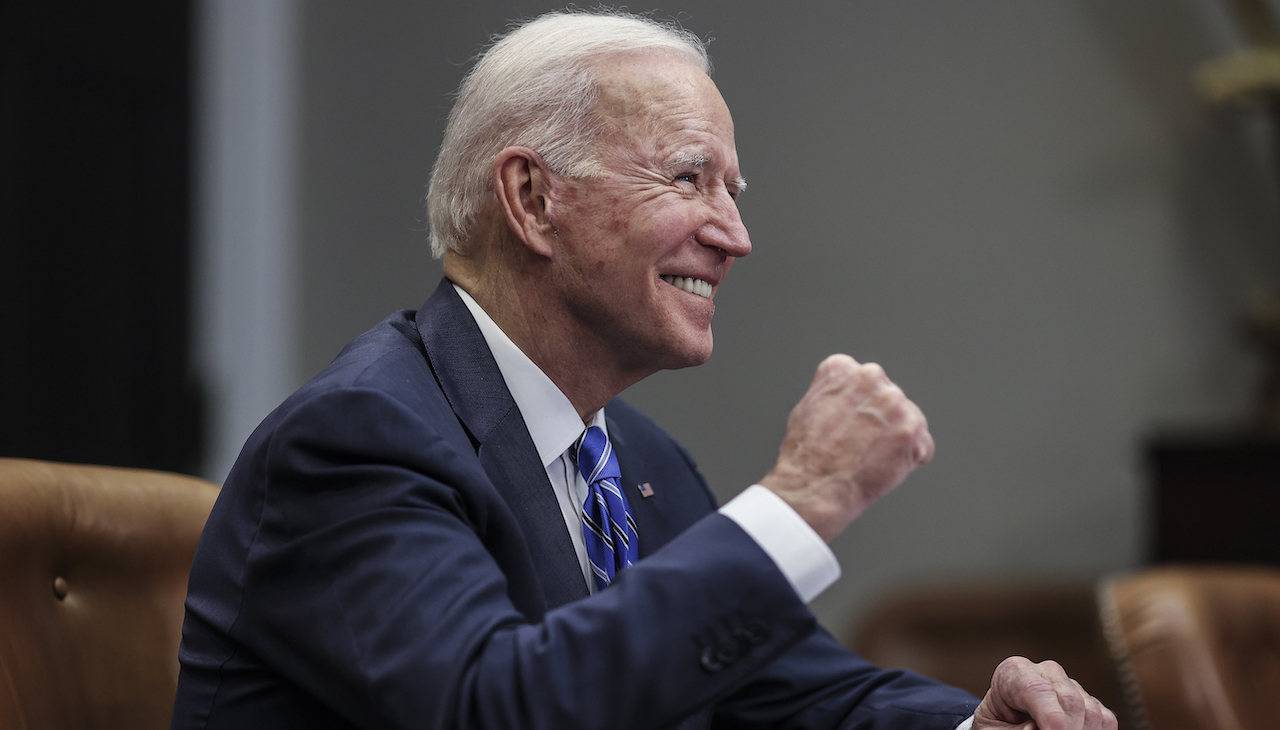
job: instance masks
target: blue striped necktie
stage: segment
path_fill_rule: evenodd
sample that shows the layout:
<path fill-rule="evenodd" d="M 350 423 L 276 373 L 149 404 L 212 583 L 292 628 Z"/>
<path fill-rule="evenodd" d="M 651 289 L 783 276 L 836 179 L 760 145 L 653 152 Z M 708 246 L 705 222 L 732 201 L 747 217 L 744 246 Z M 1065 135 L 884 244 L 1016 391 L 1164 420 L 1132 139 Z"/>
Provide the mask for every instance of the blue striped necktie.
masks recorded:
<path fill-rule="evenodd" d="M 586 430 L 579 442 L 577 450 L 577 465 L 589 489 L 583 511 L 583 533 L 586 550 L 598 589 L 602 590 L 611 583 L 618 571 L 638 561 L 638 541 L 634 519 L 620 486 L 620 469 L 608 438 L 599 427 L 592 426 Z"/>

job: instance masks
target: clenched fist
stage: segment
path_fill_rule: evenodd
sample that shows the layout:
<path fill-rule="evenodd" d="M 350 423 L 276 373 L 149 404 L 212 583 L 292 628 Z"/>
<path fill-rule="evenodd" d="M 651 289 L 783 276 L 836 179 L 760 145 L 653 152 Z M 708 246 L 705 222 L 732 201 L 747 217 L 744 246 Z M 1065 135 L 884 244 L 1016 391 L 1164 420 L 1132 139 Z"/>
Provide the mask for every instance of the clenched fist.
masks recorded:
<path fill-rule="evenodd" d="M 880 365 L 859 363 L 847 355 L 831 355 L 820 364 L 807 393 L 792 411 L 776 465 L 760 483 L 780 496 L 828 543 L 873 503 L 902 482 L 910 471 L 933 458 L 934 445 L 923 414 L 885 374 Z"/>
<path fill-rule="evenodd" d="M 1117 717 L 1067 675 L 1061 666 L 1051 660 L 1037 664 L 1022 657 L 1010 657 L 1000 664 L 993 675 L 991 687 L 975 712 L 973 730 L 1117 730 Z"/>

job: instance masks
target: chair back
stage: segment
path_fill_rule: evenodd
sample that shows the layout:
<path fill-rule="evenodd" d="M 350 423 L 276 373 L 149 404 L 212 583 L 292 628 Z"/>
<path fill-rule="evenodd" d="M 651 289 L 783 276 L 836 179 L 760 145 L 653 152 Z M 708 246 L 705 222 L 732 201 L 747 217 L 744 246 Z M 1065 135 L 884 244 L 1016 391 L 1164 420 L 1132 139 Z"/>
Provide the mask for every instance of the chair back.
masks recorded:
<path fill-rule="evenodd" d="M 219 490 L 214 484 L 170 473 L 0 458 L 0 730 L 161 730 L 168 727 L 178 674 L 178 655 L 188 574 L 198 538 Z"/>
<path fill-rule="evenodd" d="M 1166 567 L 1113 578 L 1102 582 L 1099 598 L 1107 638 L 1125 684 L 1130 711 L 1138 730 L 1268 730 L 1280 726 L 1280 570 L 1266 567 Z"/>

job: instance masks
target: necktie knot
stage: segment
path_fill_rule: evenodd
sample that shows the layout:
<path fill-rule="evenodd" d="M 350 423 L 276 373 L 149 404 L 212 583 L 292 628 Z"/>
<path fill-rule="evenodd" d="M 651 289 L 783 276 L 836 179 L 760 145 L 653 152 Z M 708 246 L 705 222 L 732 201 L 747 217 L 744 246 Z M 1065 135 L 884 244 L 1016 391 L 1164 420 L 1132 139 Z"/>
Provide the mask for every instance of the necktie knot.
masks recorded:
<path fill-rule="evenodd" d="M 588 486 L 600 479 L 611 479 L 618 480 L 621 476 L 617 461 L 607 437 L 599 427 L 593 426 L 588 428 L 580 439 L 577 452 L 578 467 Z"/>
<path fill-rule="evenodd" d="M 601 428 L 593 426 L 586 430 L 578 444 L 576 458 L 579 470 L 588 486 L 588 494 L 583 507 L 583 531 L 585 547 L 598 590 L 610 585 L 617 572 L 639 560 L 638 541 L 634 520 L 628 504 L 621 490 L 620 469 L 607 437 Z"/>

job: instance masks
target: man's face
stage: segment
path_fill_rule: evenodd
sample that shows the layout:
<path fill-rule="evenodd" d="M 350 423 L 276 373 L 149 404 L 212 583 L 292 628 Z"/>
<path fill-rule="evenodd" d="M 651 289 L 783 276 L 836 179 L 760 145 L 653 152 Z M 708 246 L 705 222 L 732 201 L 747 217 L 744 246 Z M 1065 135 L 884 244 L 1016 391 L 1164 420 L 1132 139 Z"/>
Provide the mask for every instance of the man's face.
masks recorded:
<path fill-rule="evenodd" d="M 574 316 L 628 373 L 699 365 L 711 355 L 713 297 L 735 258 L 750 253 L 750 242 L 735 205 L 741 184 L 730 113 L 713 83 L 702 71 L 684 61 L 664 54 L 623 54 L 603 64 L 600 107 L 605 125 L 598 158 L 608 172 L 604 178 L 559 181 L 549 203 L 558 248 L 553 285 Z"/>

